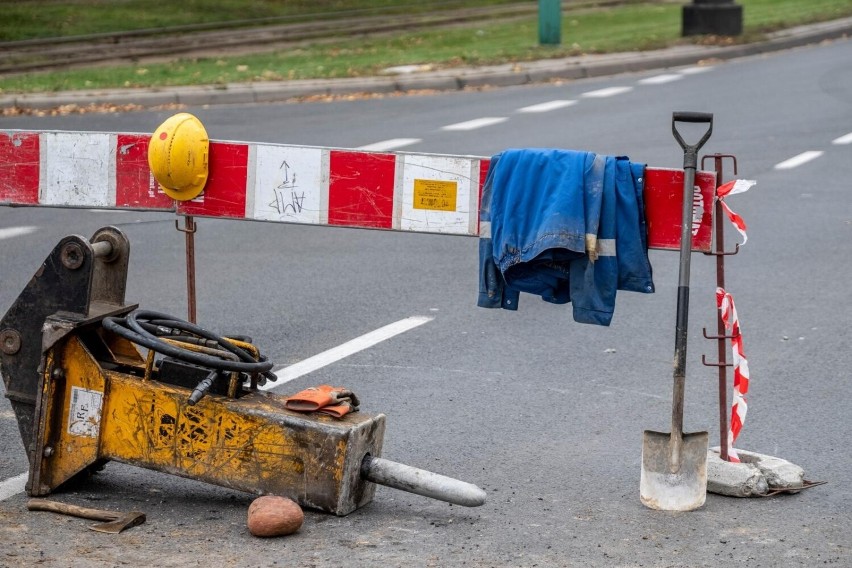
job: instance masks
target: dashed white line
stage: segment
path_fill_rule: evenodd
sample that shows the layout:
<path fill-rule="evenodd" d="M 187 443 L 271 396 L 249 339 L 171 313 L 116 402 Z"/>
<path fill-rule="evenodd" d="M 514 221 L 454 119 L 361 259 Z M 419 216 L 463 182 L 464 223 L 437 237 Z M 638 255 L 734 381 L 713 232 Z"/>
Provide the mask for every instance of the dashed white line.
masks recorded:
<path fill-rule="evenodd" d="M 682 79 L 685 75 L 677 74 L 663 74 L 654 76 L 642 79 L 638 81 L 639 84 L 648 85 L 655 85 L 668 83 L 676 81 Z"/>
<path fill-rule="evenodd" d="M 502 123 L 509 119 L 505 117 L 485 117 L 481 118 L 449 125 L 442 127 L 441 130 L 454 131 L 467 131 Z"/>
<path fill-rule="evenodd" d="M 0 240 L 26 235 L 35 232 L 38 228 L 34 226 L 19 226 L 21 227 L 0 228 Z"/>
<path fill-rule="evenodd" d="M 832 144 L 839 145 L 843 145 L 852 143 L 852 133 L 850 133 L 843 136 L 837 138 L 832 141 Z"/>
<path fill-rule="evenodd" d="M 611 87 L 587 92 L 582 94 L 581 97 L 592 98 L 604 98 L 626 93 L 632 90 L 634 87 L 626 86 L 622 86 L 620 87 Z"/>
<path fill-rule="evenodd" d="M 359 147 L 358 150 L 369 151 L 374 151 L 381 152 L 412 145 L 421 142 L 423 139 L 415 138 L 394 138 Z"/>
<path fill-rule="evenodd" d="M 779 163 L 774 166 L 774 169 L 779 170 L 785 170 L 795 168 L 813 160 L 821 156 L 825 152 L 821 151 L 807 151 L 800 154 Z"/>
<path fill-rule="evenodd" d="M 300 377 L 400 334 L 433 320 L 434 318 L 426 316 L 413 316 L 385 326 L 351 340 L 345 343 L 282 369 L 274 373 L 279 379 L 275 382 L 268 382 L 259 389 L 268 390 Z"/>
<path fill-rule="evenodd" d="M 520 108 L 516 111 L 523 113 L 536 113 L 547 112 L 563 108 L 574 105 L 578 101 L 572 100 L 554 100 Z"/>
<path fill-rule="evenodd" d="M 0 482 L 0 501 L 5 500 L 15 495 L 24 491 L 29 472 L 25 472 L 19 475 Z"/>
<path fill-rule="evenodd" d="M 680 70 L 679 72 L 683 74 L 690 75 L 703 73 L 711 70 L 714 68 L 711 66 L 694 66 L 692 67 L 688 67 Z"/>

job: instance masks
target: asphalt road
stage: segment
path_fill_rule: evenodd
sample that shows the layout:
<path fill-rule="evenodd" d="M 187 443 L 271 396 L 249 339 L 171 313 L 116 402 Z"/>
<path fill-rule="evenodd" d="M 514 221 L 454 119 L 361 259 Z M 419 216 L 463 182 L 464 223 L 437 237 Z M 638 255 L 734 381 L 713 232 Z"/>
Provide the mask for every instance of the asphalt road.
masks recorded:
<path fill-rule="evenodd" d="M 303 529 L 293 537 L 260 541 L 247 534 L 244 517 L 252 496 L 117 464 L 57 498 L 104 508 L 145 510 L 149 522 L 115 537 L 86 531 L 84 521 L 25 511 L 25 495 L 17 493 L 0 501 L 0 566 L 276 566 L 852 566 L 852 432 L 849 333 L 852 224 L 850 137 L 852 130 L 852 42 L 842 41 L 710 66 L 532 87 L 322 103 L 187 109 L 200 116 L 212 138 L 360 148 L 392 139 L 416 140 L 402 150 L 487 155 L 509 147 L 566 147 L 622 155 L 657 166 L 680 167 L 683 158 L 671 134 L 672 110 L 714 112 L 714 134 L 704 151 L 737 155 L 740 178 L 756 179 L 757 187 L 728 201 L 748 222 L 749 241 L 739 255 L 727 258 L 727 287 L 736 297 L 751 374 L 749 412 L 738 447 L 784 458 L 805 468 L 807 478 L 829 483 L 794 495 L 744 500 L 711 495 L 702 509 L 688 513 L 664 513 L 643 508 L 638 495 L 642 430 L 669 430 L 677 254 L 652 250 L 656 295 L 620 294 L 610 328 L 576 324 L 567 309 L 524 296 L 518 313 L 476 308 L 477 242 L 471 238 L 201 219 L 198 236 L 199 322 L 213 330 L 246 333 L 279 365 L 296 363 L 389 323 L 414 315 L 433 317 L 430 322 L 277 388 L 286 394 L 317 383 L 346 384 L 362 397 L 364 411 L 388 415 L 384 457 L 474 482 L 489 492 L 486 506 L 467 509 L 380 487 L 372 503 L 343 519 L 309 511 Z M 0 240 L 0 306 L 9 306 L 56 242 L 70 232 L 89 236 L 102 225 L 115 224 L 129 235 L 132 247 L 128 299 L 150 309 L 183 314 L 183 240 L 169 215 L 0 207 L 0 228 L 31 227 L 30 233 Z M 716 370 L 701 364 L 701 353 L 712 360 L 716 345 L 701 336 L 702 326 L 715 329 L 714 260 L 694 255 L 685 424 L 687 431 L 707 430 L 717 445 Z M 170 112 L 1 119 L 0 128 L 151 132 Z M 0 401 L 0 481 L 22 474 L 28 465 L 7 400 Z M 444 128 L 480 118 L 506 119 L 468 130 Z M 543 113 L 520 110 L 550 101 L 576 101 Z"/>

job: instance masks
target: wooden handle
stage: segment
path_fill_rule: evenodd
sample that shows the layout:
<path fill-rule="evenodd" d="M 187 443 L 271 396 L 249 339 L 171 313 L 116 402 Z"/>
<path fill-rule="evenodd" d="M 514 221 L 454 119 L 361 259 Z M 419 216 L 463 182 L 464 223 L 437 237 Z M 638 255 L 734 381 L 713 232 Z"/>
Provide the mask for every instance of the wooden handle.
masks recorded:
<path fill-rule="evenodd" d="M 52 512 L 74 516 L 82 518 L 106 522 L 118 520 L 121 516 L 121 514 L 109 511 L 86 508 L 68 504 L 42 499 L 30 499 L 27 504 L 27 509 L 31 511 L 43 511 Z"/>

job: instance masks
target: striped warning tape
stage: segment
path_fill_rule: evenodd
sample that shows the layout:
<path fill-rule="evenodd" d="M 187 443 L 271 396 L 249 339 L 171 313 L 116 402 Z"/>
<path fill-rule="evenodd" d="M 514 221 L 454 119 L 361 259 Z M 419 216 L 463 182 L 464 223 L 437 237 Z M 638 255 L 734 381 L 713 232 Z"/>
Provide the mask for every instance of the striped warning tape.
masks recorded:
<path fill-rule="evenodd" d="M 720 287 L 716 290 L 717 304 L 722 322 L 731 333 L 732 361 L 734 374 L 731 416 L 727 445 L 729 459 L 733 462 L 741 462 L 733 446 L 741 431 L 748 408 L 746 398 L 748 392 L 750 379 L 748 364 L 744 351 L 739 320 L 733 297 L 729 292 Z M 757 183 L 752 180 L 734 180 L 717 187 L 717 197 L 727 216 L 736 229 L 743 237 L 742 246 L 747 242 L 746 224 L 743 218 L 732 210 L 723 199 L 727 196 L 745 192 Z"/>
<path fill-rule="evenodd" d="M 753 180 L 733 180 L 722 185 L 717 188 L 717 196 L 719 201 L 727 216 L 738 232 L 742 235 L 743 239 L 742 246 L 747 242 L 746 224 L 743 218 L 732 210 L 724 200 L 727 196 L 745 192 L 757 183 Z"/>
<path fill-rule="evenodd" d="M 741 431 L 747 412 L 746 394 L 748 393 L 750 378 L 748 364 L 744 351 L 741 331 L 738 316 L 732 295 L 719 286 L 716 292 L 717 304 L 723 322 L 726 328 L 731 331 L 732 359 L 734 374 L 731 417 L 727 443 L 729 460 L 733 462 L 741 462 L 733 446 Z"/>

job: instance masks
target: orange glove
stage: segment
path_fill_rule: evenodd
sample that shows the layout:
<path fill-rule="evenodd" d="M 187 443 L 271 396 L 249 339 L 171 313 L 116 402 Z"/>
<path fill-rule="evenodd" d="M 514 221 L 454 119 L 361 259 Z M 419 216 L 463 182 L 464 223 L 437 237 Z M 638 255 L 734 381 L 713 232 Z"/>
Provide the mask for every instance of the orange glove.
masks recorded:
<path fill-rule="evenodd" d="M 320 412 L 340 418 L 344 415 L 358 410 L 359 402 L 354 393 L 345 387 L 333 387 L 326 384 L 306 389 L 287 398 L 285 402 L 285 407 L 290 410 L 298 412 Z"/>
<path fill-rule="evenodd" d="M 342 417 L 349 413 L 358 411 L 358 406 L 348 401 L 344 401 L 334 405 L 327 406 L 320 408 L 317 412 L 329 415 L 338 418 L 344 418 Z"/>

